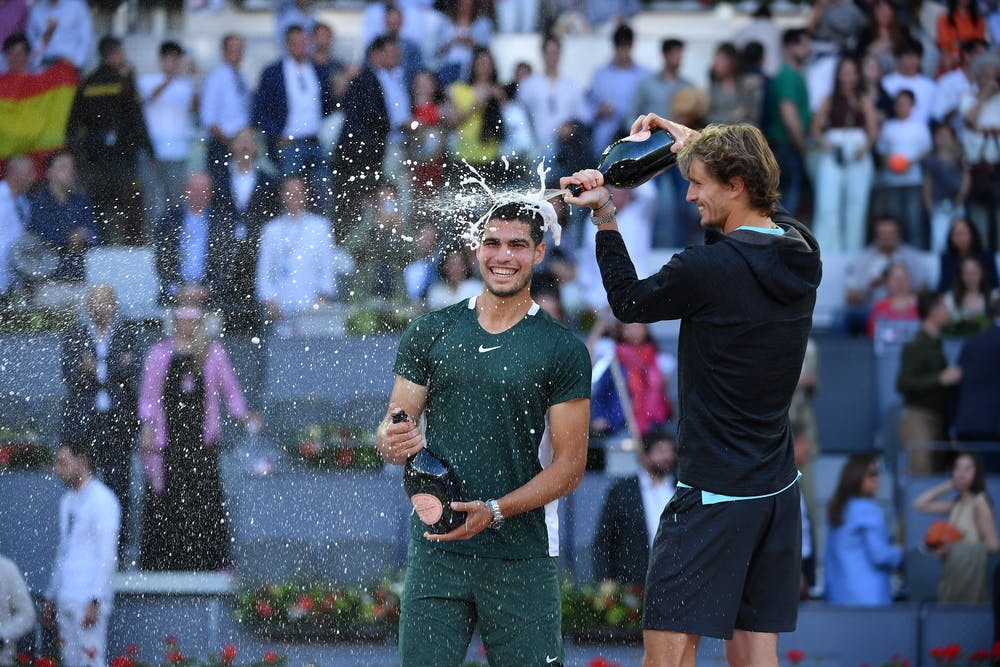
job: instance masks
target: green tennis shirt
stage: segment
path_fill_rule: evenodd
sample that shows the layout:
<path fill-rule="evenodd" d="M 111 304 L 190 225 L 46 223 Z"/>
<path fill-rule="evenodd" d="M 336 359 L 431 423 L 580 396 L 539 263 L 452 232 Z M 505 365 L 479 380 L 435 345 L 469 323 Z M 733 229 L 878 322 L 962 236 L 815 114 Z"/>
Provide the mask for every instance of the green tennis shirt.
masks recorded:
<path fill-rule="evenodd" d="M 460 482 L 463 500 L 483 500 L 500 497 L 528 482 L 553 460 L 551 446 L 542 439 L 548 407 L 590 395 L 590 357 L 583 342 L 534 303 L 523 320 L 498 335 L 485 331 L 478 322 L 473 298 L 417 318 L 402 335 L 393 371 L 404 379 L 429 388 L 425 410 L 427 447 L 450 464 Z M 558 555 L 557 500 L 543 507 L 508 519 L 500 530 L 486 530 L 469 540 L 436 544 L 445 550 L 490 557 L 523 558 Z M 414 514 L 412 518 L 411 539 L 423 542 L 424 526 Z"/>

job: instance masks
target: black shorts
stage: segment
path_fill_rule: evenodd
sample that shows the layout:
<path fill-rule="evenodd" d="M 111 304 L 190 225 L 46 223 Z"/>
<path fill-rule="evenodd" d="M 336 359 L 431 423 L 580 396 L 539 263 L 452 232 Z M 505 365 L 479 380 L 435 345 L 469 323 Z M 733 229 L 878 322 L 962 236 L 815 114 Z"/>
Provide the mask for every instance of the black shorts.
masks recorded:
<path fill-rule="evenodd" d="M 796 628 L 801 570 L 801 535 L 800 492 L 797 484 L 775 496 L 705 505 L 701 501 L 701 490 L 680 487 L 663 512 L 651 552 L 646 584 L 643 627 L 648 630 L 660 630 L 731 639 L 734 629 L 767 633 L 790 632 Z"/>

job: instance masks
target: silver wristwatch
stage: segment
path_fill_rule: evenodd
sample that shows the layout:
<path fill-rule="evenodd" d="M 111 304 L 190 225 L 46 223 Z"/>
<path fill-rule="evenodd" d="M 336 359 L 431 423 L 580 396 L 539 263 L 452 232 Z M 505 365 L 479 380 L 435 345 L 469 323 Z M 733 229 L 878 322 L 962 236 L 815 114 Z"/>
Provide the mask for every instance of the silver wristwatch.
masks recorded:
<path fill-rule="evenodd" d="M 493 515 L 493 520 L 489 526 L 492 529 L 497 529 L 501 528 L 505 520 L 500 508 L 498 501 L 494 499 L 484 501 L 487 507 Z"/>
<path fill-rule="evenodd" d="M 603 224 L 611 221 L 615 219 L 617 212 L 617 210 L 613 203 L 611 205 L 611 209 L 609 213 L 603 215 L 597 216 L 592 216 L 592 222 L 595 226 L 599 226 Z"/>

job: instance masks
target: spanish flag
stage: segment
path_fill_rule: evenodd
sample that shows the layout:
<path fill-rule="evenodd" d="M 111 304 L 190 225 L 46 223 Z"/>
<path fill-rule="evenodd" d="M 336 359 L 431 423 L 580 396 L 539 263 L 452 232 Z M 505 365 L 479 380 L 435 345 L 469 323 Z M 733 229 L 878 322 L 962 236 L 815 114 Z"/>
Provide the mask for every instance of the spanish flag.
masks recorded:
<path fill-rule="evenodd" d="M 64 146 L 67 122 L 79 80 L 75 68 L 67 62 L 60 61 L 44 71 L 36 73 L 0 73 L 0 133 L 0 159 L 5 160 L 15 155 L 49 152 Z"/>

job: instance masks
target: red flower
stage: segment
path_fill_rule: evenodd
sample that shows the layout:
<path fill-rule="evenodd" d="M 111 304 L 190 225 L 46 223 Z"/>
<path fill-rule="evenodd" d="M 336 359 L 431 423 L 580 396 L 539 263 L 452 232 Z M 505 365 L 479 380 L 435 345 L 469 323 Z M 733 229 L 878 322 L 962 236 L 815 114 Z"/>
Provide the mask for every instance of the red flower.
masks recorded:
<path fill-rule="evenodd" d="M 308 613 L 313 611 L 314 607 L 314 602 L 312 598 L 307 594 L 301 594 L 297 599 L 294 605 L 304 612 Z"/>
<path fill-rule="evenodd" d="M 319 448 L 316 442 L 312 440 L 308 440 L 301 443 L 299 447 L 300 454 L 305 458 L 310 458 L 318 454 Z"/>
<path fill-rule="evenodd" d="M 12 446 L 6 445 L 0 448 L 0 467 L 5 467 L 9 465 L 12 454 Z"/>
<path fill-rule="evenodd" d="M 32 661 L 31 657 L 25 653 L 19 653 L 16 657 L 17 664 L 30 665 Z"/>
<path fill-rule="evenodd" d="M 236 658 L 237 654 L 237 648 L 234 644 L 229 644 L 224 647 L 221 652 L 221 660 L 225 663 L 230 663 Z"/>
<path fill-rule="evenodd" d="M 130 656 L 124 655 L 114 657 L 111 661 L 110 667 L 134 667 L 134 662 Z"/>
<path fill-rule="evenodd" d="M 342 448 L 337 451 L 335 457 L 337 465 L 343 468 L 348 468 L 353 464 L 355 456 L 354 451 L 349 448 Z"/>
<path fill-rule="evenodd" d="M 138 653 L 138 649 L 137 645 L 133 644 L 128 644 L 130 645 L 125 646 L 124 650 L 126 655 L 135 657 Z"/>
<path fill-rule="evenodd" d="M 991 652 L 991 657 L 995 659 L 1000 659 L 1000 639 L 993 644 Z"/>
<path fill-rule="evenodd" d="M 985 649 L 981 649 L 973 653 L 969 657 L 969 659 L 974 662 L 984 662 L 990 659 L 991 655 L 990 651 Z"/>
<path fill-rule="evenodd" d="M 166 657 L 168 662 L 174 664 L 184 662 L 186 659 L 182 652 L 178 650 L 174 650 L 169 652 L 168 652 Z"/>
<path fill-rule="evenodd" d="M 945 658 L 948 660 L 954 660 L 961 656 L 961 648 L 959 644 L 952 644 L 945 647 Z"/>
<path fill-rule="evenodd" d="M 606 659 L 603 657 L 599 656 L 594 658 L 588 663 L 588 667 L 620 667 L 618 663 Z"/>
<path fill-rule="evenodd" d="M 54 659 L 47 657 L 40 657 L 35 659 L 33 663 L 33 667 L 56 667 L 56 663 Z"/>
<path fill-rule="evenodd" d="M 267 600 L 261 599 L 257 601 L 255 610 L 258 617 L 266 619 L 270 619 L 274 614 L 273 608 Z"/>
<path fill-rule="evenodd" d="M 268 651 L 263 654 L 263 662 L 268 665 L 276 664 L 279 660 L 279 657 L 277 653 L 273 651 Z"/>
<path fill-rule="evenodd" d="M 786 654 L 786 659 L 794 665 L 798 664 L 804 660 L 806 656 L 805 652 L 799 649 L 790 649 Z"/>

